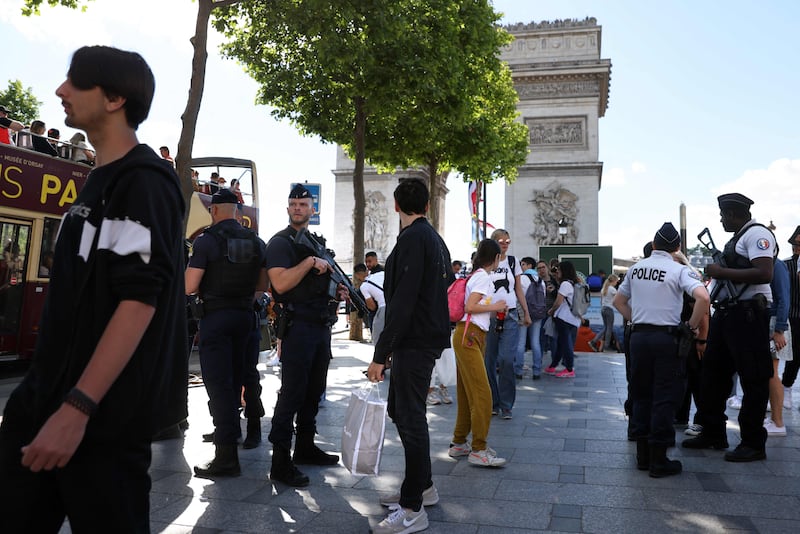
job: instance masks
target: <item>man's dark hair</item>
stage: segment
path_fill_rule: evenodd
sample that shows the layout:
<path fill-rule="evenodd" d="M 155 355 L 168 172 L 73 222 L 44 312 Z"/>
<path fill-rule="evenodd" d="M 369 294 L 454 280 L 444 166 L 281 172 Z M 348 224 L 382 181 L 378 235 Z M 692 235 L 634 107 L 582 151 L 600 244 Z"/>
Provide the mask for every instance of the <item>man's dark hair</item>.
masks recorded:
<path fill-rule="evenodd" d="M 535 266 L 537 263 L 535 259 L 531 257 L 524 257 L 519 261 Z"/>
<path fill-rule="evenodd" d="M 429 193 L 427 187 L 423 181 L 415 178 L 408 178 L 400 181 L 394 192 L 394 198 L 397 203 L 400 210 L 407 215 L 424 215 L 427 210 L 427 206 L 429 199 Z"/>
<path fill-rule="evenodd" d="M 354 266 L 353 272 L 356 273 L 365 272 L 368 270 L 365 264 L 363 263 L 359 263 Z"/>
<path fill-rule="evenodd" d="M 463 267 L 463 263 L 461 261 L 457 260 L 453 260 L 452 263 L 452 265 L 453 267 L 458 266 L 459 268 Z"/>
<path fill-rule="evenodd" d="M 166 151 L 169 155 L 169 148 L 166 146 L 162 146 L 158 149 L 161 151 Z"/>
<path fill-rule="evenodd" d="M 373 257 L 377 259 L 377 253 L 373 251 L 370 251 L 365 254 L 365 258 L 368 257 Z"/>
<path fill-rule="evenodd" d="M 479 268 L 485 268 L 493 264 L 497 256 L 501 251 L 499 244 L 494 239 L 484 239 L 479 244 L 472 261 L 473 265 L 473 270 Z"/>
<path fill-rule="evenodd" d="M 125 99 L 124 110 L 128 125 L 135 130 L 148 116 L 154 93 L 155 83 L 153 73 L 140 54 L 105 46 L 87 46 L 79 49 L 73 54 L 69 70 L 67 74 L 72 84 L 78 89 L 85 90 L 100 87 L 108 97 L 120 97 Z"/>

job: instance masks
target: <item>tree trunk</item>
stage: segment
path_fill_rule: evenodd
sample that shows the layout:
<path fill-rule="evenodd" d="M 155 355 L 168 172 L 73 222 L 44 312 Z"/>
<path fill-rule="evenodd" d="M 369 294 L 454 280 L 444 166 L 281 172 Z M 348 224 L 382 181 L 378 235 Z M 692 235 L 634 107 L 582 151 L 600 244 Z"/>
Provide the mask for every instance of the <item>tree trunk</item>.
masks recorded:
<path fill-rule="evenodd" d="M 353 266 L 364 261 L 365 201 L 364 178 L 366 116 L 363 97 L 356 97 L 355 102 L 356 107 L 355 112 L 354 139 L 355 153 L 355 162 L 353 174 L 353 190 L 354 198 L 353 221 Z M 363 340 L 361 329 L 363 322 L 359 320 L 351 320 L 350 340 Z"/>
<path fill-rule="evenodd" d="M 198 11 L 195 34 L 190 40 L 194 50 L 189 92 L 186 107 L 181 117 L 182 121 L 182 128 L 175 157 L 176 169 L 181 182 L 181 187 L 187 208 L 184 219 L 184 225 L 188 219 L 190 201 L 193 190 L 190 164 L 198 117 L 203 96 L 207 57 L 207 42 L 208 24 L 214 4 L 213 0 L 198 0 Z"/>

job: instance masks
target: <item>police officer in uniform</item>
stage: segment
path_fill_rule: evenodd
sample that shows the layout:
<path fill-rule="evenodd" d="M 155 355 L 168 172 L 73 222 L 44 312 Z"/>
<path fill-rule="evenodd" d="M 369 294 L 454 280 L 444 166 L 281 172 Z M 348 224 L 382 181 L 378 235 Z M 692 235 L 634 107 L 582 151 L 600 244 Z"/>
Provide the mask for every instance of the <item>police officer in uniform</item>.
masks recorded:
<path fill-rule="evenodd" d="M 690 329 L 696 332 L 708 308 L 709 296 L 698 274 L 687 267 L 675 262 L 670 253 L 679 249 L 681 243 L 679 234 L 672 224 L 667 221 L 654 236 L 652 254 L 630 268 L 614 300 L 614 305 L 625 319 L 632 322 L 630 338 L 631 367 L 630 392 L 632 406 L 631 435 L 637 442 L 637 469 L 649 471 L 650 476 L 656 478 L 678 474 L 682 469 L 681 462 L 666 458 L 666 449 L 675 443 L 673 422 L 679 393 L 683 386 L 680 377 L 683 365 L 678 352 L 683 293 L 695 298 L 696 303 L 688 323 Z"/>
<path fill-rule="evenodd" d="M 331 333 L 330 328 L 336 320 L 337 302 L 329 297 L 330 274 L 333 268 L 327 261 L 314 255 L 310 249 L 296 244 L 294 238 L 301 229 L 306 229 L 314 212 L 312 195 L 303 185 L 299 184 L 290 191 L 288 210 L 290 222 L 288 227 L 274 235 L 267 245 L 267 266 L 274 300 L 282 306 L 278 324 L 278 337 L 281 341 L 281 387 L 274 411 L 269 441 L 274 445 L 270 478 L 298 488 L 309 484 L 309 478 L 298 470 L 295 464 L 304 464 L 328 466 L 338 464 L 339 457 L 324 452 L 315 445 L 316 419 L 320 399 L 325 389 L 331 353 L 330 345 Z M 290 456 L 295 427 L 296 437 L 294 455 Z"/>
<path fill-rule="evenodd" d="M 682 443 L 683 447 L 699 449 L 709 448 L 724 449 L 728 447 L 726 431 L 726 400 L 732 388 L 732 374 L 738 372 L 744 395 L 738 419 L 741 433 L 741 442 L 736 449 L 725 454 L 725 461 L 746 462 L 766 459 L 765 448 L 767 433 L 763 426 L 769 394 L 769 381 L 773 372 L 769 342 L 770 338 L 768 308 L 772 298 L 770 284 L 777 252 L 775 238 L 771 231 L 751 218 L 750 209 L 753 201 L 741 194 L 732 193 L 719 196 L 718 200 L 723 228 L 735 234 L 725 246 L 723 253 L 724 264 L 716 263 L 706 266 L 706 273 L 714 279 L 710 297 L 715 311 L 711 317 L 708 344 L 704 357 L 701 382 L 704 394 L 699 408 L 704 422 L 701 434 Z"/>
<path fill-rule="evenodd" d="M 266 245 L 251 231 L 242 227 L 236 218 L 238 200 L 231 190 L 221 189 L 212 196 L 210 211 L 213 225 L 204 231 L 195 241 L 185 276 L 187 294 L 198 294 L 202 299 L 203 316 L 199 325 L 200 360 L 204 383 L 209 396 L 209 406 L 215 428 L 214 432 L 215 456 L 210 462 L 193 468 L 198 477 L 237 476 L 241 473 L 238 458 L 237 441 L 241 433 L 238 411 L 245 367 L 246 344 L 254 328 L 253 304 L 256 291 L 265 291 L 267 286 Z"/>

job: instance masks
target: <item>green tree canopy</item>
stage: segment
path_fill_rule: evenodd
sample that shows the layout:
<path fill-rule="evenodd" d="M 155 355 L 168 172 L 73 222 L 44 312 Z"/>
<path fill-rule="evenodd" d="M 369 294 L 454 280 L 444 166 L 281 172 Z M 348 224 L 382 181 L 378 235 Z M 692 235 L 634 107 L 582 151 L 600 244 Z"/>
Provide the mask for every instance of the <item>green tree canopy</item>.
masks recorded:
<path fill-rule="evenodd" d="M 20 80 L 9 80 L 6 91 L 0 91 L 0 103 L 11 111 L 10 117 L 28 126 L 34 120 L 39 118 L 39 110 L 42 103 L 34 95 L 31 87 L 25 88 Z"/>

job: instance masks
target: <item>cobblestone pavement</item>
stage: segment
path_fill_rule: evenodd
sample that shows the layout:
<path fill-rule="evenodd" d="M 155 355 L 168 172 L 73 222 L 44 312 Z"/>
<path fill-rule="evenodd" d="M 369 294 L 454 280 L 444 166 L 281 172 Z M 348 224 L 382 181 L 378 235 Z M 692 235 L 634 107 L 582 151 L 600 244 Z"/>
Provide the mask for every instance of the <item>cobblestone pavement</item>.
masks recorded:
<path fill-rule="evenodd" d="M 623 355 L 614 353 L 580 353 L 576 358 L 574 379 L 543 378 L 534 382 L 527 373 L 519 383 L 512 421 L 493 418 L 488 443 L 510 462 L 502 469 L 479 468 L 448 457 L 447 450 L 456 414 L 456 404 L 428 407 L 433 477 L 441 498 L 439 504 L 427 508 L 431 533 L 469 533 L 576 532 L 620 533 L 731 532 L 796 533 L 800 531 L 800 417 L 797 407 L 783 411 L 789 436 L 768 439 L 766 461 L 742 464 L 723 462 L 722 452 L 673 448 L 668 454 L 684 463 L 682 475 L 654 480 L 634 467 L 635 445 L 626 440 L 626 422 L 622 408 L 626 390 Z M 240 451 L 242 477 L 213 481 L 192 477 L 191 467 L 212 457 L 213 445 L 202 442 L 201 435 L 212 430 L 204 387 L 190 389 L 190 427 L 183 438 L 153 444 L 151 530 L 170 534 L 242 532 L 365 533 L 387 514 L 378 501 L 380 494 L 398 490 L 404 466 L 402 450 L 394 425 L 388 422 L 380 477 L 351 476 L 342 466 L 323 468 L 302 466 L 312 485 L 298 490 L 267 480 L 271 450 L 266 440 L 270 422 L 266 417 L 262 426 L 265 441 L 256 449 Z M 317 443 L 325 450 L 338 451 L 349 392 L 365 383 L 362 373 L 370 359 L 372 346 L 335 337 L 327 394 L 319 415 Z M 271 415 L 279 380 L 275 369 L 261 365 L 267 415 Z M 735 410 L 729 409 L 728 439 L 734 447 L 739 441 Z M 4 404 L 13 381 L 0 381 L 0 407 Z M 677 442 L 684 440 L 682 429 L 675 429 Z M 800 387 L 795 386 L 795 398 L 800 402 Z"/>

